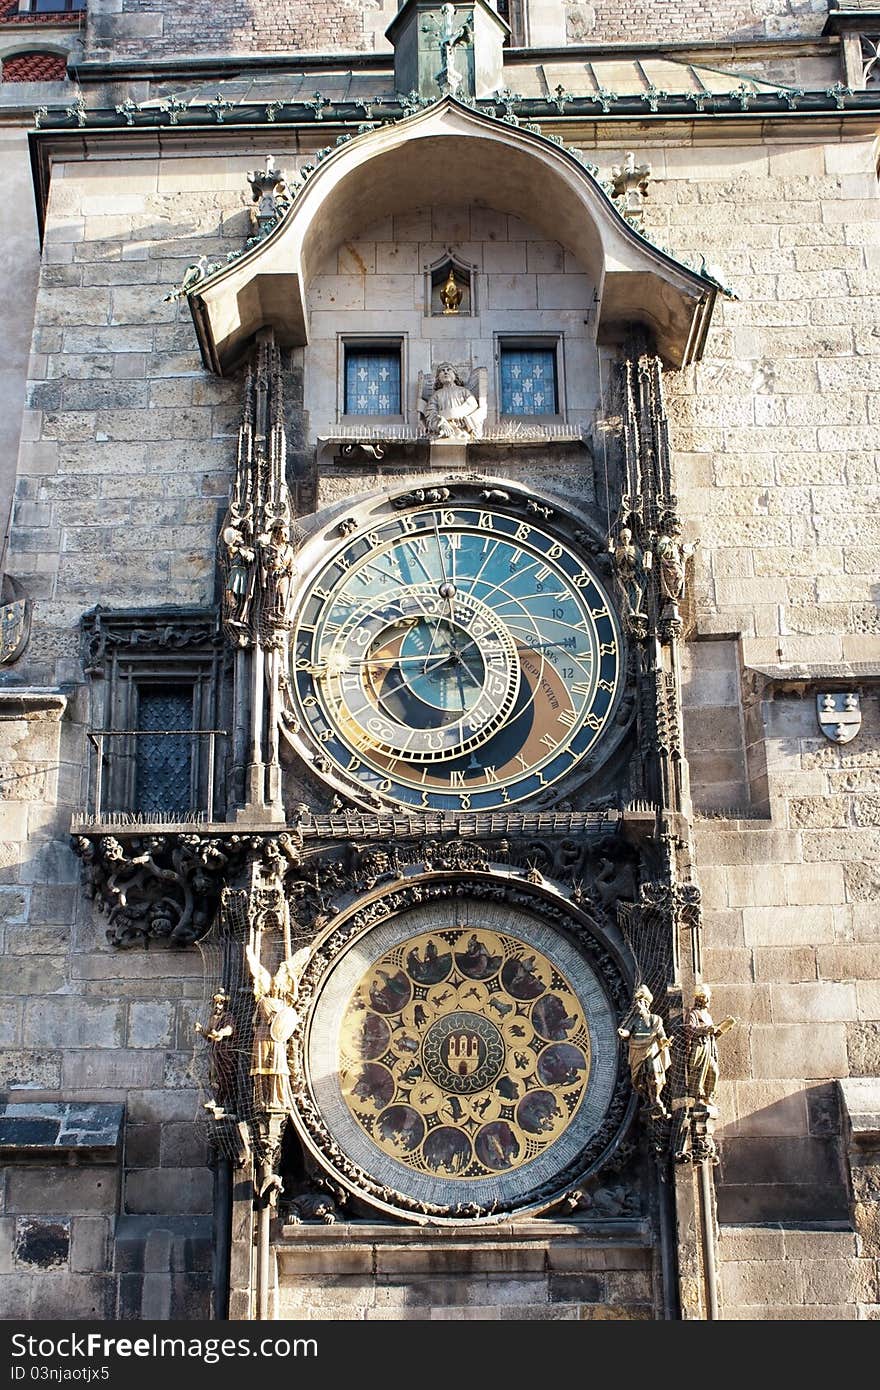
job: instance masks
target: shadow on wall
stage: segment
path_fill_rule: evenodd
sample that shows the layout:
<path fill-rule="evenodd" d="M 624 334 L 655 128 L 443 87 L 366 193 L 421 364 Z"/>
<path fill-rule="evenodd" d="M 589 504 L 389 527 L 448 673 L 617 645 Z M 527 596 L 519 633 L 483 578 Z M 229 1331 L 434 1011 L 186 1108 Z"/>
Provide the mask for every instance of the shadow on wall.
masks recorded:
<path fill-rule="evenodd" d="M 847 1165 L 842 1143 L 840 1107 L 836 1081 L 827 1081 L 749 1113 L 747 1119 L 727 1127 L 724 1138 L 719 1142 L 720 1166 L 716 1174 L 718 1217 L 722 1224 L 847 1222 L 850 1216 Z M 794 1134 L 793 1111 L 806 1104 L 806 1131 Z"/>

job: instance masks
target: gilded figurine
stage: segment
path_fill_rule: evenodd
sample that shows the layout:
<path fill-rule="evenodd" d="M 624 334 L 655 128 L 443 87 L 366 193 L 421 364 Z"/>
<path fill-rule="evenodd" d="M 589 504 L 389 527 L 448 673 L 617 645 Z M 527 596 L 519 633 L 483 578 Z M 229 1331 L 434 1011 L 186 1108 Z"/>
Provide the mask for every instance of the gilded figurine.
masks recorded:
<path fill-rule="evenodd" d="M 440 298 L 444 315 L 455 315 L 459 313 L 463 297 L 463 291 L 456 281 L 452 267 L 450 267 L 448 277 L 440 290 Z"/>
<path fill-rule="evenodd" d="M 437 367 L 433 389 L 425 401 L 420 403 L 426 434 L 432 438 L 467 440 L 479 438 L 482 432 L 481 406 L 468 387 L 461 381 L 453 364 L 444 362 Z"/>
<path fill-rule="evenodd" d="M 671 1060 L 671 1048 L 661 1016 L 649 1012 L 654 997 L 644 984 L 635 989 L 631 1006 L 617 1034 L 627 1041 L 630 1071 L 633 1088 L 649 1107 L 652 1119 L 669 1119 L 669 1113 L 661 1098 Z"/>
<path fill-rule="evenodd" d="M 717 1039 L 734 1027 L 737 1021 L 734 1017 L 728 1016 L 715 1025 L 710 1012 L 711 992 L 707 985 L 696 985 L 693 1006 L 688 1014 L 685 1025 L 685 1033 L 687 1048 L 687 1087 L 689 1095 L 696 1101 L 704 1105 L 711 1106 L 715 1104 L 719 1077 L 719 1065 Z"/>
<path fill-rule="evenodd" d="M 290 1067 L 288 1057 L 288 1045 L 299 1022 L 299 1016 L 294 1006 L 299 991 L 292 961 L 283 960 L 273 977 L 260 962 L 254 949 L 248 944 L 245 954 L 252 974 L 255 1002 L 253 1045 L 250 1074 L 254 1079 L 254 1102 L 258 1109 L 289 1112 L 293 1104 L 290 1086 Z"/>
<path fill-rule="evenodd" d="M 235 1051 L 231 1043 L 235 1030 L 228 991 L 220 989 L 212 998 L 212 1013 L 207 1027 L 197 1022 L 194 1030 L 211 1044 L 209 1055 L 209 1082 L 213 1098 L 203 1104 L 216 1120 L 224 1118 L 228 1113 L 226 1106 L 234 1096 L 235 1070 Z"/>

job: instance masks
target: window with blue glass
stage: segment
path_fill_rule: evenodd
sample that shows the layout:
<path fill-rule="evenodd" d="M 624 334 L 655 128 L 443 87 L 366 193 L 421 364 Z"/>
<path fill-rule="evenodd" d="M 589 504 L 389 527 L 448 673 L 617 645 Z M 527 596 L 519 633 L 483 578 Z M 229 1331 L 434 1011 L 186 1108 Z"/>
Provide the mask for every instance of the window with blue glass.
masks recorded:
<path fill-rule="evenodd" d="M 556 350 L 554 346 L 509 346 L 501 344 L 500 352 L 501 415 L 530 416 L 554 415 L 558 414 L 558 400 Z"/>
<path fill-rule="evenodd" d="M 401 415 L 401 351 L 398 342 L 381 346 L 364 346 L 347 344 L 345 350 L 344 411 L 345 415 L 396 416 Z"/>

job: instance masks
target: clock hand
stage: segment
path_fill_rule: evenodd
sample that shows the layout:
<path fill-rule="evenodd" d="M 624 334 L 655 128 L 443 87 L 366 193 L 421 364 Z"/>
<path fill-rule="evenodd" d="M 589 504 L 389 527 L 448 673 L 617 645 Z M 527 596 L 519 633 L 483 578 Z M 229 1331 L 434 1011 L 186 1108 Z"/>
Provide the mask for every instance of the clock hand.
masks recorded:
<path fill-rule="evenodd" d="M 449 620 L 451 624 L 454 620 L 454 608 L 455 584 L 449 580 L 447 575 L 438 525 L 435 516 L 434 523 L 434 528 L 440 564 L 442 582 L 439 588 L 439 593 L 441 597 L 447 600 L 449 607 Z"/>
<path fill-rule="evenodd" d="M 427 673 L 428 663 L 433 652 L 436 641 L 439 631 L 444 619 L 440 616 L 434 628 L 428 650 L 424 658 L 425 665 L 424 669 Z"/>
<path fill-rule="evenodd" d="M 463 662 L 459 660 L 456 664 L 456 677 L 461 706 L 462 713 L 464 713 L 466 706 L 466 697 L 463 685 L 463 671 L 466 669 Z"/>

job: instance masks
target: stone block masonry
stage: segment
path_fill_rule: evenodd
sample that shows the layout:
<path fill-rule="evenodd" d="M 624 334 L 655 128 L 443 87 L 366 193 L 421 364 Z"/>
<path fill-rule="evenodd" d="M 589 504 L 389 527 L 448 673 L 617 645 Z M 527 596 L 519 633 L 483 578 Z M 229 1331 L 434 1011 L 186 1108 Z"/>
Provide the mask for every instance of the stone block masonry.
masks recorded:
<path fill-rule="evenodd" d="M 398 0 L 264 0 L 259 6 L 248 0 L 221 0 L 212 8 L 210 26 L 197 6 L 174 0 L 95 0 L 88 9 L 87 42 L 88 50 L 116 56 L 165 56 L 227 51 L 235 53 L 391 51 L 383 33 L 398 11 Z M 662 37 L 671 42 L 727 41 L 819 36 L 828 12 L 825 0 L 670 0 L 662 4 Z M 522 0 L 526 33 L 534 44 L 656 43 L 658 39 L 658 0 L 640 0 L 623 8 L 612 0 Z"/>
<path fill-rule="evenodd" d="M 180 0 L 122 0 L 122 4 L 99 0 L 89 7 L 87 34 L 88 49 L 118 56 L 163 56 L 221 52 L 236 53 L 354 52 L 374 49 L 377 43 L 387 48 L 381 37 L 397 10 L 396 3 L 379 0 L 266 0 L 257 6 L 250 0 L 221 0 L 212 8 L 209 24 L 202 9 Z"/>
<path fill-rule="evenodd" d="M 567 39 L 573 43 L 657 43 L 659 22 L 666 40 L 683 42 L 705 40 L 730 41 L 760 38 L 804 37 L 820 35 L 827 13 L 827 0 L 668 0 L 659 7 L 656 0 L 639 0 L 623 8 L 610 0 L 563 0 Z"/>

